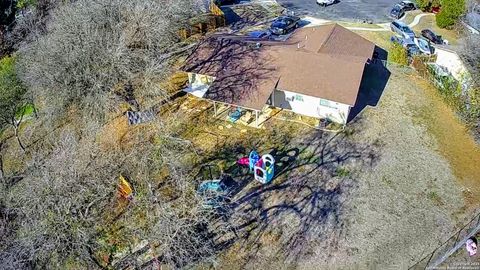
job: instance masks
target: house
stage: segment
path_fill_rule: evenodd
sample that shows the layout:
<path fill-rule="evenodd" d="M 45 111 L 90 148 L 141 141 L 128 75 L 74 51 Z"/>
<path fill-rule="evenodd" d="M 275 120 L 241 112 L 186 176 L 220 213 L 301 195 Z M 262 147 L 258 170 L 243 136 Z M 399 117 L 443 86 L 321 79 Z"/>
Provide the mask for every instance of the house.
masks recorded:
<path fill-rule="evenodd" d="M 337 123 L 346 124 L 350 110 L 356 102 L 365 67 L 374 58 L 375 44 L 337 24 L 297 29 L 286 41 L 261 40 L 245 37 L 222 35 L 211 36 L 200 43 L 187 59 L 184 69 L 189 75 L 189 87 L 186 91 L 198 97 L 218 103 L 228 104 L 254 111 L 257 116 L 267 105 L 292 111 L 298 114 L 319 118 L 326 118 Z"/>

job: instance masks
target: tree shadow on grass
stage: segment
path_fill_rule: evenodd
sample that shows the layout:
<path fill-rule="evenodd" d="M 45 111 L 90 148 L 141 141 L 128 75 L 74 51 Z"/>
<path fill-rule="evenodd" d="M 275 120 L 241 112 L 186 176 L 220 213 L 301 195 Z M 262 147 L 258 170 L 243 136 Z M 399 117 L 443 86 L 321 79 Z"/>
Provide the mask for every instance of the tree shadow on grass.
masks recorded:
<path fill-rule="evenodd" d="M 219 251 L 227 249 L 234 244 L 242 250 L 244 268 L 260 260 L 266 249 L 270 249 L 269 254 L 275 253 L 276 258 L 268 258 L 282 260 L 285 264 L 293 266 L 301 259 L 316 251 L 321 250 L 320 258 L 327 260 L 330 255 L 338 251 L 338 243 L 343 237 L 349 221 L 347 217 L 348 210 L 343 204 L 358 186 L 355 168 L 367 169 L 375 165 L 380 155 L 380 144 L 369 144 L 356 141 L 352 138 L 351 131 L 335 134 L 313 131 L 301 138 L 291 138 L 289 143 L 259 152 L 272 154 L 276 160 L 276 176 L 272 183 L 263 186 L 258 183 L 252 183 L 253 176 L 247 173 L 240 178 L 234 175 L 234 179 L 246 181 L 233 197 L 227 221 L 234 227 L 235 235 L 221 237 L 218 243 Z M 239 155 L 234 150 L 222 147 L 221 154 L 214 156 L 236 159 Z M 363 124 L 358 117 L 353 125 L 360 129 Z"/>

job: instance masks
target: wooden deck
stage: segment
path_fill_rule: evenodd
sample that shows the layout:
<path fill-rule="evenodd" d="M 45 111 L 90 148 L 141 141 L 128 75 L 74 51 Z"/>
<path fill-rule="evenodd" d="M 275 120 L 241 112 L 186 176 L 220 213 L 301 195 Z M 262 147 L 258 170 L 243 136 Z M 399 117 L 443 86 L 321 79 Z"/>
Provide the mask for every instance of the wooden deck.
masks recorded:
<path fill-rule="evenodd" d="M 217 112 L 215 116 L 217 118 L 229 122 L 233 124 L 239 124 L 250 127 L 255 128 L 264 128 L 264 124 L 271 118 L 271 115 L 276 111 L 266 106 L 262 111 L 258 111 L 258 119 L 256 119 L 256 113 L 254 110 L 244 109 L 242 108 L 243 113 L 241 117 L 237 121 L 233 122 L 230 120 L 230 116 L 236 108 L 232 106 L 216 103 L 216 110 Z"/>

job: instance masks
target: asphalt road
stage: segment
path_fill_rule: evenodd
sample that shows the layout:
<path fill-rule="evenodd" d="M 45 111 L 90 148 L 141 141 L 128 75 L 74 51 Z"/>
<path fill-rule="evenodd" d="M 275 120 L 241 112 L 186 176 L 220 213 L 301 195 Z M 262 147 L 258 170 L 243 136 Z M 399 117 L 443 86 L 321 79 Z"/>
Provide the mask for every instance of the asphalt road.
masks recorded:
<path fill-rule="evenodd" d="M 277 0 L 277 2 L 290 11 L 292 11 L 297 15 L 308 15 L 323 19 L 333 20 L 354 21 L 360 21 L 369 20 L 375 23 L 383 23 L 392 21 L 392 19 L 388 18 L 388 14 L 395 3 L 401 2 L 398 0 L 341 0 L 334 4 L 326 7 L 322 7 L 316 4 L 316 0 Z"/>

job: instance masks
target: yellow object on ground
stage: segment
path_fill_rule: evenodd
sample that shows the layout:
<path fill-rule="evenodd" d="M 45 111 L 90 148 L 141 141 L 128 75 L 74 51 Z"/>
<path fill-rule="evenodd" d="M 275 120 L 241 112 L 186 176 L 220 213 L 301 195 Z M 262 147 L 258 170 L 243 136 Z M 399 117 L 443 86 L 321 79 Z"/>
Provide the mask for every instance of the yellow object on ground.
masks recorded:
<path fill-rule="evenodd" d="M 130 184 L 128 182 L 121 174 L 119 177 L 118 191 L 119 190 L 121 196 L 129 200 L 133 198 L 133 191 Z"/>

